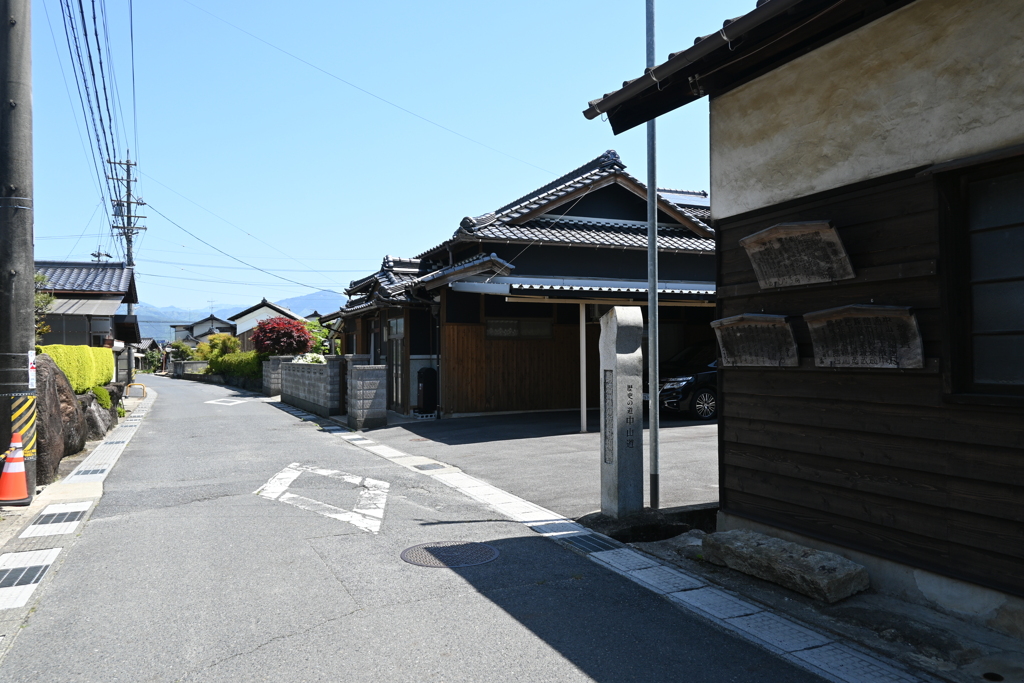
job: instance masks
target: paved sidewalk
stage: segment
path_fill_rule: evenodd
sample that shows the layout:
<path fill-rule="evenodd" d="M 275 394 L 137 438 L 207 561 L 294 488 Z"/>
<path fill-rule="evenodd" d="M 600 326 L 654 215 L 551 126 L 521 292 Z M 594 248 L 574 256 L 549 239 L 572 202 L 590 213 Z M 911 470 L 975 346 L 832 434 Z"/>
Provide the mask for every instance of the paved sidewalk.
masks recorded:
<path fill-rule="evenodd" d="M 10 650 L 34 607 L 36 590 L 58 571 L 69 549 L 76 541 L 80 527 L 87 522 L 97 502 L 103 495 L 103 483 L 133 437 L 157 397 L 157 393 L 150 390 L 146 399 L 125 399 L 126 414 L 101 442 L 95 443 L 90 451 L 66 477 L 42 488 L 29 506 L 0 508 L 0 663 Z"/>

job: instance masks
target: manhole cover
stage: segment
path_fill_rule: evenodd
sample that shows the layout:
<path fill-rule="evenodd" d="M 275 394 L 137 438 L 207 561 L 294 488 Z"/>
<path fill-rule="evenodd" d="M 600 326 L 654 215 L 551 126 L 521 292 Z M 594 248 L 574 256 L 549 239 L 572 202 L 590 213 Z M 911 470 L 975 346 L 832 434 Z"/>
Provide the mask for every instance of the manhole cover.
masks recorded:
<path fill-rule="evenodd" d="M 487 544 L 472 542 L 435 542 L 418 545 L 404 550 L 401 554 L 401 559 L 411 564 L 424 567 L 447 568 L 455 568 L 472 566 L 487 563 L 497 558 L 499 554 L 498 550 Z"/>

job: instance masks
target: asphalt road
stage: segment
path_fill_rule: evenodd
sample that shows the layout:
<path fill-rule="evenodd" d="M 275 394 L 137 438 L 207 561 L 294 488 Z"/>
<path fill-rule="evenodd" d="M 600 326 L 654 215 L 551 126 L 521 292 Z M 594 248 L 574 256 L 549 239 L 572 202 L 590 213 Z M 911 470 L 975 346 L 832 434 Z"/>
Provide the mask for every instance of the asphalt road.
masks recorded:
<path fill-rule="evenodd" d="M 579 434 L 580 420 L 576 411 L 416 421 L 371 431 L 372 439 L 409 453 L 433 458 L 459 467 L 469 474 L 567 517 L 577 518 L 600 509 L 600 441 L 598 411 L 589 411 L 587 433 Z M 687 421 L 663 417 L 660 433 L 660 507 L 667 508 L 719 502 L 717 423 Z M 648 431 L 644 433 L 644 479 L 647 491 L 649 456 Z M 650 503 L 645 492 L 645 505 Z"/>
<path fill-rule="evenodd" d="M 230 406 L 206 403 L 235 393 L 228 388 L 153 377 L 160 396 L 105 483 L 105 494 L 61 564 L 38 590 L 38 604 L 0 667 L 0 681 L 278 681 L 602 681 L 781 681 L 796 683 L 821 680 L 679 609 L 666 600 L 526 529 L 429 477 L 381 459 L 255 398 Z M 292 462 L 391 483 L 379 534 L 254 493 Z M 461 569 L 423 568 L 400 560 L 402 550 L 427 541 L 484 541 L 501 551 L 495 562 Z M 358 503 L 362 489 L 349 482 L 305 471 L 287 489 L 298 496 L 347 509 Z"/>

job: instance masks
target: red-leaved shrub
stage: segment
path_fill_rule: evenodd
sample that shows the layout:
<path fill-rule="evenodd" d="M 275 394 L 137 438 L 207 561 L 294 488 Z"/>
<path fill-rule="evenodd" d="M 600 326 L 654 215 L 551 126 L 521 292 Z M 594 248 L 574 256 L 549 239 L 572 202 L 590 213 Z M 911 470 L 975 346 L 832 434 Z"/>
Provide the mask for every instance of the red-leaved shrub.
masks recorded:
<path fill-rule="evenodd" d="M 307 352 L 312 344 L 312 337 L 304 322 L 283 317 L 276 317 L 263 320 L 258 323 L 252 335 L 252 341 L 256 350 L 260 353 L 272 355 L 295 355 Z"/>

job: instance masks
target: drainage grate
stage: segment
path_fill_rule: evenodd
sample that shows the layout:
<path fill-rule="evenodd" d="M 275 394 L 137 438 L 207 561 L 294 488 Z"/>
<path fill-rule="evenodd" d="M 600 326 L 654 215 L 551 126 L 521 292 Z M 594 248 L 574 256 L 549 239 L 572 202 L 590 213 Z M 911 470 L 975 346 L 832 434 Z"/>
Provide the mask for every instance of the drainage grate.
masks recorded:
<path fill-rule="evenodd" d="M 107 445 L 112 445 L 125 444 L 128 442 L 123 440 L 119 440 L 117 441 L 109 441 L 103 442 Z"/>
<path fill-rule="evenodd" d="M 81 476 L 103 474 L 108 470 L 105 468 L 101 469 L 91 469 L 80 471 L 75 473 L 76 476 Z"/>
<path fill-rule="evenodd" d="M 492 561 L 498 557 L 499 551 L 493 547 L 484 543 L 468 542 L 434 542 L 411 547 L 401 552 L 401 559 L 411 564 L 424 567 L 443 568 L 454 568 L 474 566 Z"/>
<path fill-rule="evenodd" d="M 596 552 L 621 548 L 623 546 L 610 539 L 594 534 L 582 534 L 577 536 L 565 537 L 561 539 L 564 543 L 573 546 L 587 553 Z"/>
<path fill-rule="evenodd" d="M 430 464 L 418 465 L 414 467 L 419 470 L 431 470 L 442 469 L 446 466 L 438 463 L 432 463 Z"/>
<path fill-rule="evenodd" d="M 72 522 L 81 520 L 85 516 L 85 511 L 72 511 L 70 512 L 43 514 L 34 522 L 34 525 L 42 525 Z"/>

